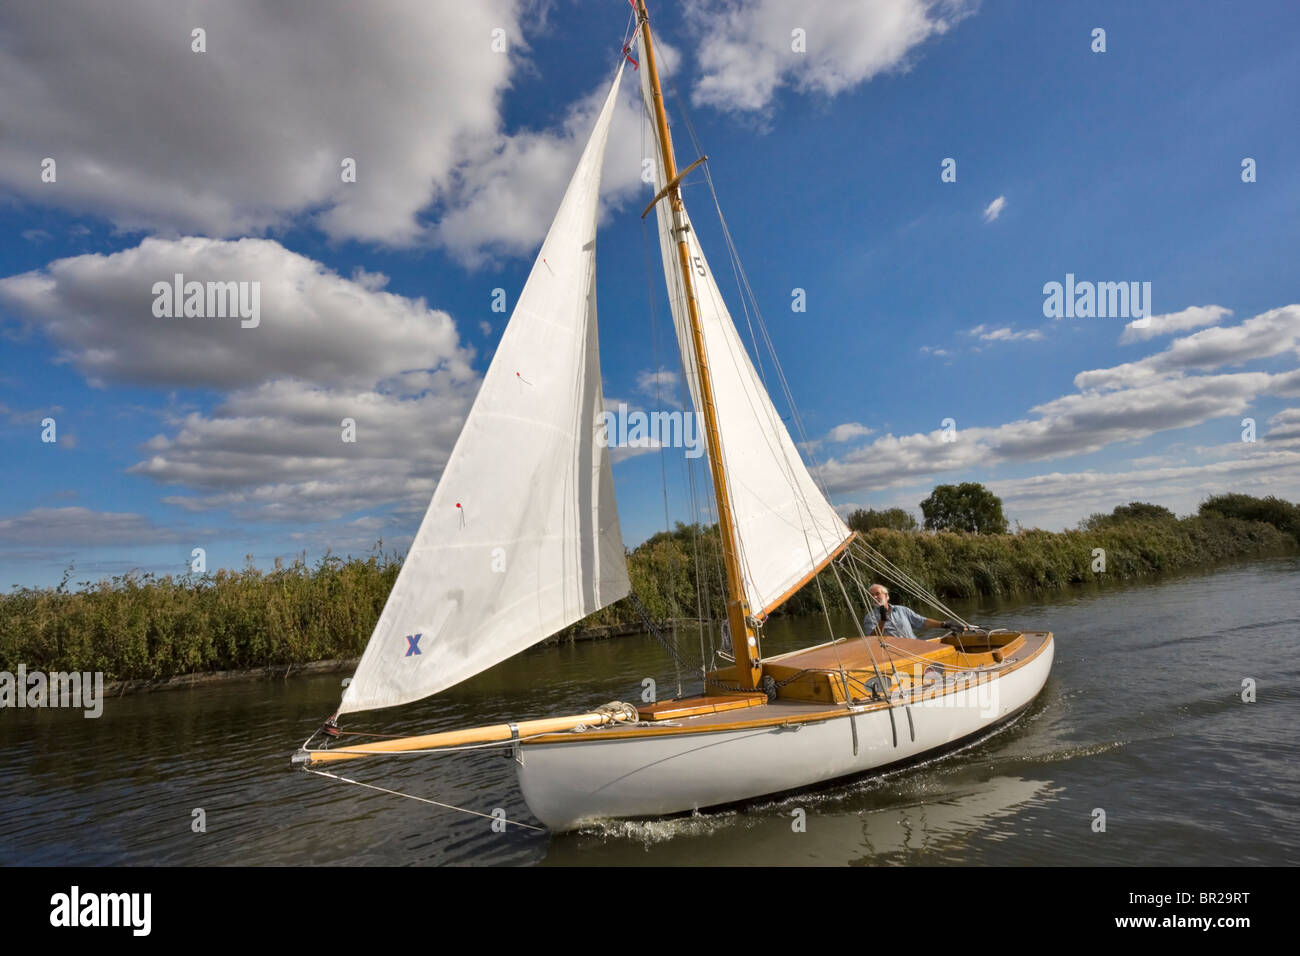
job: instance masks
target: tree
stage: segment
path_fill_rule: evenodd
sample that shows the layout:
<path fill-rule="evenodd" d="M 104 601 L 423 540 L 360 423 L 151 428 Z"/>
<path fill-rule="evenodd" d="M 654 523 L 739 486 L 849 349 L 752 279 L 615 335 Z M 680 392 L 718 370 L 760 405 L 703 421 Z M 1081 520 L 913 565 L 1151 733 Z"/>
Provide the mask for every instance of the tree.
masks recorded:
<path fill-rule="evenodd" d="M 1168 508 L 1154 504 L 1134 501 L 1124 505 L 1120 505 L 1113 509 L 1112 516 L 1118 519 L 1137 520 L 1157 520 L 1176 519 L 1175 514 Z"/>
<path fill-rule="evenodd" d="M 1082 529 L 1087 530 L 1094 530 L 1107 525 L 1128 521 L 1141 521 L 1176 520 L 1176 516 L 1169 508 L 1149 503 L 1135 501 L 1124 505 L 1116 506 L 1110 514 L 1095 513 L 1082 522 Z"/>
<path fill-rule="evenodd" d="M 1211 497 L 1199 505 L 1200 517 L 1220 517 L 1265 522 L 1300 540 L 1300 506 L 1274 496 L 1262 498 L 1240 493 L 1228 493 Z"/>
<path fill-rule="evenodd" d="M 930 496 L 920 503 L 925 529 L 973 532 L 983 534 L 1006 534 L 1008 527 L 1000 499 L 980 483 L 968 482 L 957 485 L 937 485 Z"/>
<path fill-rule="evenodd" d="M 851 530 L 865 532 L 875 528 L 883 528 L 901 531 L 918 531 L 917 522 L 911 513 L 901 508 L 890 508 L 885 510 L 867 509 L 857 509 L 848 516 L 847 523 Z"/>

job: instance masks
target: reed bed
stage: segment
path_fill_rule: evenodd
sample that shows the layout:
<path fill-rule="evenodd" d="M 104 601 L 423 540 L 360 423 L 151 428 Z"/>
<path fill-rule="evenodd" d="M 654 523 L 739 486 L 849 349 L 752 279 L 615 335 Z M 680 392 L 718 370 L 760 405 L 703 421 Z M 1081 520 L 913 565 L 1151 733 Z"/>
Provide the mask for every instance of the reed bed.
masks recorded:
<path fill-rule="evenodd" d="M 0 597 L 0 670 L 14 671 L 21 661 L 32 671 L 103 671 L 109 680 L 156 680 L 192 673 L 267 667 L 360 656 L 400 568 L 400 556 L 377 551 L 364 558 L 328 555 L 312 566 L 301 559 L 265 572 L 251 566 L 199 576 L 132 574 L 70 588 L 21 588 Z M 1189 518 L 1100 522 L 1089 530 L 1054 532 L 1031 530 L 1002 535 L 909 532 L 876 528 L 863 534 L 870 545 L 942 597 L 1032 595 L 1086 582 L 1123 582 L 1217 562 L 1295 553 L 1297 537 L 1271 523 L 1213 513 Z M 654 536 L 628 554 L 633 589 L 655 619 L 723 616 L 722 579 L 715 528 L 682 525 Z M 565 630 L 561 639 L 598 626 L 617 631 L 641 623 L 630 603 L 624 599 Z M 821 612 L 818 587 L 808 585 L 780 611 L 789 614 Z M 834 609 L 842 605 L 838 585 L 823 571 L 821 589 Z M 1092 571 L 1095 548 L 1106 550 L 1105 574 Z"/>

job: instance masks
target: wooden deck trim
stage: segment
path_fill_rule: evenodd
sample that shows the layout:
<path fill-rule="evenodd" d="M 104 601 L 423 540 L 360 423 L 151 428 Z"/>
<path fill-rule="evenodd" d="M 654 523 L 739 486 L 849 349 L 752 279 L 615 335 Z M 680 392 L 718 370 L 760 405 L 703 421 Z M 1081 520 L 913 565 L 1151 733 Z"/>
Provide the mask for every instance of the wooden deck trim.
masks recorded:
<path fill-rule="evenodd" d="M 638 714 L 641 720 L 667 720 L 718 713 L 757 706 L 768 703 L 767 694 L 761 691 L 756 693 L 720 695 L 702 695 L 666 700 L 638 708 Z"/>

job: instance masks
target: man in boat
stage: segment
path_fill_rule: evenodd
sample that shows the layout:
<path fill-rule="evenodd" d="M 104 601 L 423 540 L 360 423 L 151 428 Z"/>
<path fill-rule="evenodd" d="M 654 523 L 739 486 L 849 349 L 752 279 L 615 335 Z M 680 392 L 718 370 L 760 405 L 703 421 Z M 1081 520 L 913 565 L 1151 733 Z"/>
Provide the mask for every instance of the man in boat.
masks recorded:
<path fill-rule="evenodd" d="M 916 639 L 915 631 L 928 627 L 962 631 L 962 626 L 956 623 L 927 618 L 906 607 L 890 605 L 888 588 L 880 584 L 874 584 L 867 590 L 877 606 L 864 621 L 864 628 L 867 633 L 901 638 Z"/>

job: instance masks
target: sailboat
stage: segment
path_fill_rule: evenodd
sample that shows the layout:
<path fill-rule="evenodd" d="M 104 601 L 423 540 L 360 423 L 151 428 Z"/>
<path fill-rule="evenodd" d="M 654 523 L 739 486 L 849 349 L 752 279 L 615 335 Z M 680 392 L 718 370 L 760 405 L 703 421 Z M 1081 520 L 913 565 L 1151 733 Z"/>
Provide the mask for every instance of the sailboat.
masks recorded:
<path fill-rule="evenodd" d="M 974 629 L 846 526 L 803 461 L 730 316 L 683 200 L 682 180 L 704 160 L 678 171 L 645 1 L 633 3 L 636 47 L 625 45 L 610 90 L 373 634 L 333 716 L 294 753 L 293 764 L 318 773 L 336 762 L 510 747 L 525 803 L 546 828 L 562 832 L 597 820 L 669 816 L 779 794 L 907 763 L 960 746 L 1020 714 L 1045 686 L 1055 651 L 1051 632 Z M 669 302 L 690 397 L 705 436 L 725 581 L 729 655 L 715 656 L 699 693 L 647 703 L 611 702 L 583 713 L 340 745 L 342 716 L 422 700 L 469 678 L 631 594 L 604 425 L 596 314 L 595 239 L 601 169 L 618 92 L 628 63 L 636 67 L 657 153 L 653 202 Z M 771 614 L 823 571 L 864 618 L 856 632 L 793 652 L 763 656 L 763 628 Z M 889 637 L 868 587 L 869 574 L 939 608 L 952 626 L 941 640 Z"/>

